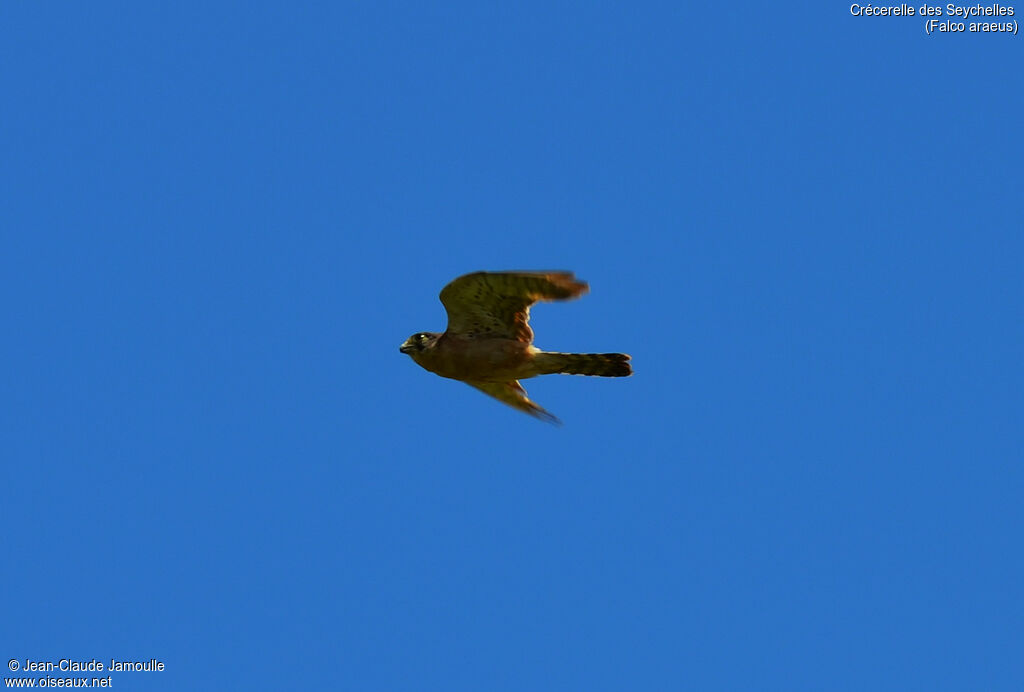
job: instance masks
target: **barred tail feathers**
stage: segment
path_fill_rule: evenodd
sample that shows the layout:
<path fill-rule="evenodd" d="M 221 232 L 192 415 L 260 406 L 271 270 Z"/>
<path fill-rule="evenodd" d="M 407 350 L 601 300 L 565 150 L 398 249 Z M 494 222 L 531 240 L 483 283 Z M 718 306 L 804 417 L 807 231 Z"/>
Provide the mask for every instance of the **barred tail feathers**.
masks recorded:
<path fill-rule="evenodd" d="M 619 353 L 599 354 L 583 354 L 542 352 L 535 355 L 535 360 L 541 374 L 572 374 L 607 377 L 622 377 L 632 375 L 632 369 L 629 362 L 631 356 Z"/>

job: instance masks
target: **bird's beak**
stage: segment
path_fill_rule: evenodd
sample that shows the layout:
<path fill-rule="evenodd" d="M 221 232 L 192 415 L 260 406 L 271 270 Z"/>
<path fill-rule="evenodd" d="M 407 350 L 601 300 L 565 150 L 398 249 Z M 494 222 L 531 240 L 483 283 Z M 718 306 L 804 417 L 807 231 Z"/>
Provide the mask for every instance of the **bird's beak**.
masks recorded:
<path fill-rule="evenodd" d="M 406 354 L 411 353 L 413 349 L 407 340 L 400 347 L 400 352 Z"/>

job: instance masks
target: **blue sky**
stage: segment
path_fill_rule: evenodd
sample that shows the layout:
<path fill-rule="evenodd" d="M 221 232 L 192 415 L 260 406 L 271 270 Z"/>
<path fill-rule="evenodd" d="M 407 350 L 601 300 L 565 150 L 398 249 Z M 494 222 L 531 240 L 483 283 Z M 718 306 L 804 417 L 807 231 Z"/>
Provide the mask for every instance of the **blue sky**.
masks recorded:
<path fill-rule="evenodd" d="M 166 672 L 111 674 L 119 689 L 570 690 L 1019 690 L 1023 684 L 1021 315 L 1022 45 L 1014 35 L 925 35 L 922 18 L 854 17 L 839 3 L 736 5 L 657 3 L 108 3 L 5 3 L 0 9 L 4 152 L 0 159 L 3 396 L 0 437 L 5 475 L 2 655 L 21 660 L 164 660 Z M 414 365 L 397 347 L 410 333 L 445 327 L 437 292 L 451 278 L 477 269 L 571 269 L 592 285 L 585 299 L 535 308 L 536 344 L 547 349 L 631 352 L 637 375 L 627 379 L 548 377 L 526 382 L 530 395 L 566 423 L 550 427 Z"/>

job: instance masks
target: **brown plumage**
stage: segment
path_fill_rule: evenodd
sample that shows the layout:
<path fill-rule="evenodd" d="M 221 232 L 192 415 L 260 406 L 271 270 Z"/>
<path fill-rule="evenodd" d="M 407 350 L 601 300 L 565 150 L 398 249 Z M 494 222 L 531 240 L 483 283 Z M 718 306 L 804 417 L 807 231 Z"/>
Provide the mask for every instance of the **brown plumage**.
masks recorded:
<path fill-rule="evenodd" d="M 576 374 L 609 377 L 631 376 L 630 356 L 625 354 L 571 354 L 541 351 L 532 345 L 533 332 L 528 323 L 530 306 L 539 301 L 565 300 L 579 297 L 589 289 L 586 283 L 576 280 L 571 272 L 552 271 L 548 272 L 477 272 L 457 278 L 442 289 L 440 299 L 448 314 L 448 327 L 444 333 L 421 332 L 410 337 L 399 349 L 422 367 L 441 376 L 462 381 L 507 404 L 536 417 L 555 422 L 557 418 L 529 399 L 518 380 L 545 374 Z"/>

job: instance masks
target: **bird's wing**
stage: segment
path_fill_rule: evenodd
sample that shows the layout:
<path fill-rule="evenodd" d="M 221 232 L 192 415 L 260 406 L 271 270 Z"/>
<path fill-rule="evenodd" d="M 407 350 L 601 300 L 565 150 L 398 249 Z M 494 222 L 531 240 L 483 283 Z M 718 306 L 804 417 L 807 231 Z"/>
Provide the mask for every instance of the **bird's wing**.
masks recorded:
<path fill-rule="evenodd" d="M 552 271 L 548 272 L 475 272 L 455 279 L 441 290 L 440 299 L 448 314 L 447 332 L 471 337 L 480 336 L 514 339 L 528 344 L 532 342 L 533 333 L 529 325 L 529 306 L 538 301 L 563 300 L 579 297 L 589 289 L 586 283 L 576 280 L 571 272 Z"/>
<path fill-rule="evenodd" d="M 525 390 L 518 381 L 512 381 L 502 383 L 467 381 L 467 383 L 485 393 L 517 409 L 537 418 L 558 425 L 562 423 L 558 418 L 528 398 Z"/>

